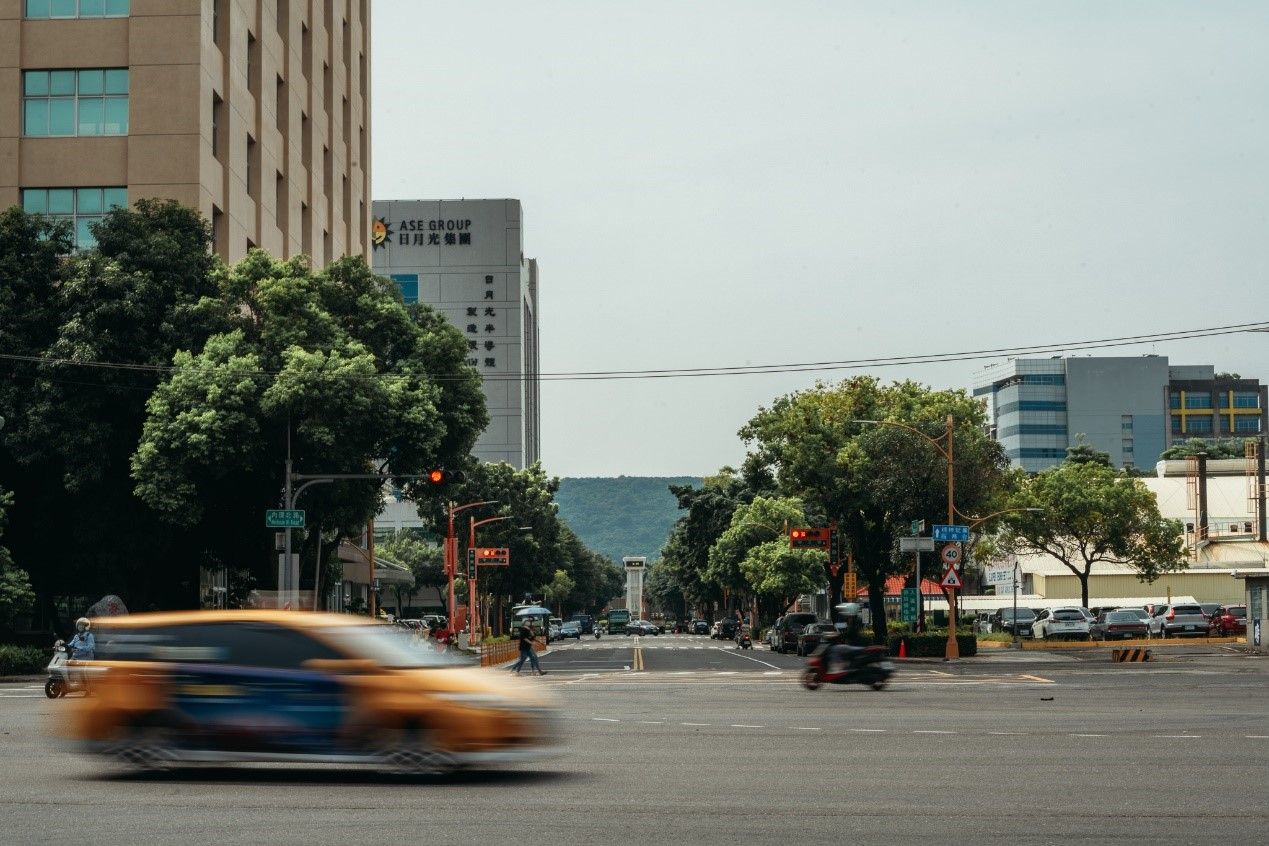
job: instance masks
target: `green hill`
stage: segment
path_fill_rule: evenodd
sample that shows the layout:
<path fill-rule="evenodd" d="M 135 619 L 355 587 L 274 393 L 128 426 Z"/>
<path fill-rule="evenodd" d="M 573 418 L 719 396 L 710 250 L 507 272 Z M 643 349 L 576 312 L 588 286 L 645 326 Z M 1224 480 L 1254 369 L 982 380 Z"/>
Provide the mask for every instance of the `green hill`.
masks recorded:
<path fill-rule="evenodd" d="M 621 477 L 561 478 L 556 498 L 561 517 L 589 548 L 618 562 L 626 555 L 642 555 L 652 559 L 658 556 L 672 525 L 680 516 L 675 498 L 669 491 L 669 485 L 702 485 L 703 479 L 696 477 Z"/>

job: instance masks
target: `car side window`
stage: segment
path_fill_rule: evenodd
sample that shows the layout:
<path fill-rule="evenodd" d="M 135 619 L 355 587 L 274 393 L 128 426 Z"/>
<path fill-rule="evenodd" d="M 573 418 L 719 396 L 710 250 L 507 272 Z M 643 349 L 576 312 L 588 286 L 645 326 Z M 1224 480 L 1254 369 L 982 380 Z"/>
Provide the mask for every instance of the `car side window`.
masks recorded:
<path fill-rule="evenodd" d="M 221 631 L 216 634 L 215 640 L 224 648 L 226 655 L 224 663 L 238 666 L 258 668 L 299 669 L 305 661 L 316 659 L 340 659 L 344 656 L 303 632 L 283 626 L 268 624 L 236 624 L 220 626 Z"/>

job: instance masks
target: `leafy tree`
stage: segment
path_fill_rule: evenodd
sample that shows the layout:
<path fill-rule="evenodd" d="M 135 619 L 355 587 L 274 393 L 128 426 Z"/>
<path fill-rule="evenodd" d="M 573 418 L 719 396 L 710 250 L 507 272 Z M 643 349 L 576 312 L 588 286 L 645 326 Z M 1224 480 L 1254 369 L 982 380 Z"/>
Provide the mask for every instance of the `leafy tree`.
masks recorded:
<path fill-rule="evenodd" d="M 1098 450 L 1086 442 L 1084 435 L 1077 435 L 1075 445 L 1067 448 L 1067 455 L 1065 461 L 1076 464 L 1093 463 L 1106 467 L 1113 466 L 1110 459 L 1109 453 Z"/>
<path fill-rule="evenodd" d="M 746 592 L 766 600 L 768 614 L 776 614 L 799 595 L 823 587 L 827 557 L 821 550 L 791 550 L 787 538 L 787 528 L 806 524 L 808 520 L 802 501 L 796 498 L 759 496 L 749 502 L 738 506 L 733 513 L 729 527 L 722 533 L 709 551 L 707 575 L 718 584 L 739 592 Z"/>
<path fill-rule="evenodd" d="M 410 569 L 414 579 L 413 589 L 417 591 L 426 588 L 435 590 L 438 598 L 443 606 L 446 602 L 447 579 L 444 568 L 444 556 L 443 547 L 429 543 L 415 531 L 399 531 L 390 536 L 375 552 Z"/>
<path fill-rule="evenodd" d="M 854 556 L 855 566 L 867 583 L 876 631 L 884 635 L 884 585 L 887 574 L 905 572 L 910 563 L 899 560 L 895 541 L 912 519 L 943 520 L 947 513 L 946 460 L 929 441 L 942 435 L 948 414 L 954 422 L 955 503 L 960 514 L 973 514 L 994 497 L 1005 480 L 1007 461 L 999 444 L 986 436 L 984 406 L 962 391 L 936 391 L 909 381 L 883 386 L 874 378 L 861 376 L 830 386 L 824 384 L 780 398 L 757 413 L 739 433 L 751 452 L 750 461 L 770 470 L 785 495 L 799 497 L 830 519 L 836 518 Z M 830 583 L 833 603 L 840 601 L 844 569 L 835 577 L 827 571 L 822 578 Z M 889 421 L 913 428 L 927 437 L 896 426 L 866 424 L 860 420 Z"/>
<path fill-rule="evenodd" d="M 1124 476 L 1098 462 L 1065 462 L 1024 480 L 1020 488 L 1007 499 L 1008 508 L 1037 510 L 1033 512 L 1014 512 L 1002 518 L 1001 546 L 1018 554 L 1047 554 L 1057 559 L 1080 579 L 1082 605 L 1089 606 L 1088 579 L 1094 565 L 1101 562 L 1125 564 L 1133 568 L 1143 582 L 1153 581 L 1161 574 L 1185 567 L 1186 557 L 1181 522 L 1161 517 L 1155 496 L 1141 481 Z"/>
<path fill-rule="evenodd" d="M 1176 443 L 1164 451 L 1159 458 L 1163 460 L 1180 460 L 1202 453 L 1206 453 L 1209 459 L 1220 459 L 1243 458 L 1245 454 L 1245 445 L 1248 439 L 1239 438 L 1217 439 L 1208 440 L 1197 438 L 1189 438 L 1182 442 Z"/>
<path fill-rule="evenodd" d="M 649 607 L 675 618 L 686 613 L 686 598 L 669 568 L 658 562 L 649 566 L 644 578 L 644 595 Z"/>
<path fill-rule="evenodd" d="M 0 628 L 11 626 L 15 617 L 30 610 L 35 600 L 35 595 L 26 572 L 16 567 L 9 552 L 4 546 L 0 546 Z M 0 537 L 3 537 L 7 507 L 12 503 L 12 495 L 0 488 Z"/>
<path fill-rule="evenodd" d="M 555 603 L 557 615 L 562 616 L 565 601 L 575 588 L 575 582 L 564 569 L 556 569 L 552 579 L 544 588 L 544 593 L 548 601 Z"/>

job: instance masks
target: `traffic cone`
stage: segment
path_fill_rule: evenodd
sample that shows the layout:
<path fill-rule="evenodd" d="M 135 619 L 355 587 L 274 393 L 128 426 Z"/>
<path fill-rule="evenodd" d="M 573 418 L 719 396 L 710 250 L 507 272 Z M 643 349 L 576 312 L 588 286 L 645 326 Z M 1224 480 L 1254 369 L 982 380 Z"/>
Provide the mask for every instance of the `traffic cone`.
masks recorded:
<path fill-rule="evenodd" d="M 907 656 L 906 640 L 901 639 L 901 641 L 898 656 L 900 658 L 906 658 Z"/>

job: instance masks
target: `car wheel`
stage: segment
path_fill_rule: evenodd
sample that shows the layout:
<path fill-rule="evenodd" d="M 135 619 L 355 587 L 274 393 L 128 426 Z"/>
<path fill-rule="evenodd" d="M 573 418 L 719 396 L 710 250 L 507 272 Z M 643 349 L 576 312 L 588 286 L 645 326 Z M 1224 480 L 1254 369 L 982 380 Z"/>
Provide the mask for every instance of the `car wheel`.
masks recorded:
<path fill-rule="evenodd" d="M 115 760 L 132 770 L 144 772 L 156 772 L 171 768 L 176 762 L 173 731 L 165 727 L 156 725 L 137 725 L 130 729 L 122 740 L 112 748 L 111 753 Z"/>
<path fill-rule="evenodd" d="M 377 738 L 375 754 L 386 771 L 407 775 L 430 776 L 445 774 L 457 769 L 457 762 L 452 755 L 436 747 L 430 732 L 414 729 L 398 729 L 381 732 Z"/>
<path fill-rule="evenodd" d="M 808 668 L 802 673 L 801 682 L 805 688 L 812 691 L 817 690 L 822 684 L 820 677 L 816 671 Z"/>

